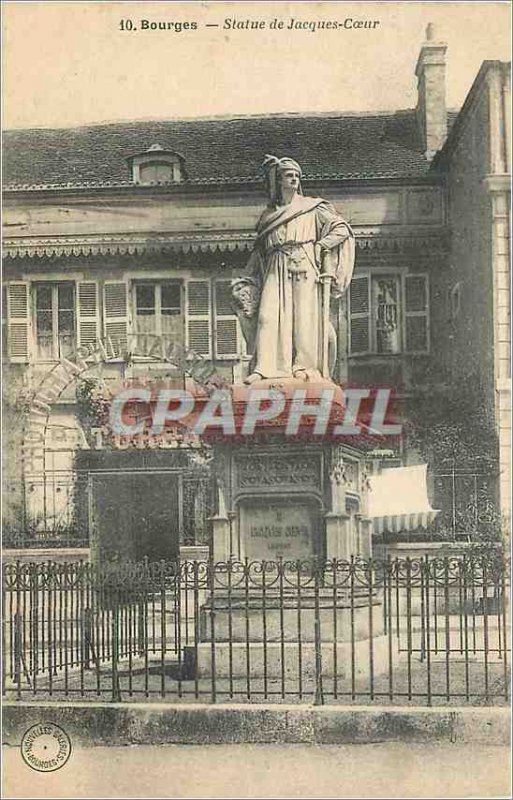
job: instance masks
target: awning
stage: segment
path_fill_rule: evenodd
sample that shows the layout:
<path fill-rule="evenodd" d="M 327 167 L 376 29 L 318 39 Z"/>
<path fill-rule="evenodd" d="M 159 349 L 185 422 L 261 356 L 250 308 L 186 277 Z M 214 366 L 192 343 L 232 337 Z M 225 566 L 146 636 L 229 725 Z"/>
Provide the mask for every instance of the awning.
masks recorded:
<path fill-rule="evenodd" d="M 425 527 L 434 520 L 439 511 L 432 508 L 429 501 L 427 491 L 427 464 L 414 466 L 385 469 L 381 474 L 369 478 L 370 485 L 368 515 L 373 521 L 374 533 L 409 531 Z"/>

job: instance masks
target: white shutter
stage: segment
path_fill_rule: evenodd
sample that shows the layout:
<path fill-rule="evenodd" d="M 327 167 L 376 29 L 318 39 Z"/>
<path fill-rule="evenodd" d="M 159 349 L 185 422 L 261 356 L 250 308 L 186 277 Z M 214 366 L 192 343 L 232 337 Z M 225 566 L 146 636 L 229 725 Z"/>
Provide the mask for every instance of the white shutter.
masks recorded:
<path fill-rule="evenodd" d="M 14 282 L 7 285 L 8 337 L 8 349 L 10 361 L 14 363 L 25 363 L 29 361 L 30 310 L 29 299 L 29 284 L 26 282 Z"/>
<path fill-rule="evenodd" d="M 97 283 L 93 281 L 79 282 L 77 286 L 77 291 L 78 343 L 80 347 L 85 347 L 89 346 L 93 349 L 99 337 L 98 295 L 98 290 Z"/>
<path fill-rule="evenodd" d="M 231 305 L 231 280 L 216 280 L 214 285 L 215 295 L 214 305 L 215 317 L 215 357 L 219 359 L 231 359 L 239 357 L 239 323 Z"/>
<path fill-rule="evenodd" d="M 127 339 L 128 335 L 128 288 L 126 282 L 119 282 L 109 281 L 104 283 L 103 290 L 104 331 L 107 341 L 108 348 L 114 357 L 121 358 L 126 351 L 128 343 Z"/>
<path fill-rule="evenodd" d="M 187 323 L 186 327 L 187 335 L 186 349 L 189 351 L 207 358 L 212 358 L 212 309 L 210 280 L 189 280 L 186 285 L 187 292 L 186 309 Z"/>
<path fill-rule="evenodd" d="M 350 284 L 349 301 L 350 337 L 350 351 L 351 355 L 356 355 L 370 352 L 370 313 L 371 309 L 370 294 L 370 279 L 368 275 L 353 276 Z"/>
<path fill-rule="evenodd" d="M 404 308 L 404 331 L 405 351 L 412 353 L 425 353 L 429 351 L 429 302 L 428 279 L 427 274 L 404 275 L 403 284 Z"/>

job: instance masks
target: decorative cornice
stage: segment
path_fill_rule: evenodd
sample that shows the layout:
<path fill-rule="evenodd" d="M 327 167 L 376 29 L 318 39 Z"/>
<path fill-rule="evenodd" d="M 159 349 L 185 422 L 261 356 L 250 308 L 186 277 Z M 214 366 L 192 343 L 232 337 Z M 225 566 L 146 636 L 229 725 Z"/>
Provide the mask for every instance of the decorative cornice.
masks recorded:
<path fill-rule="evenodd" d="M 403 226 L 391 226 L 385 229 L 381 226 L 357 227 L 353 226 L 358 249 L 365 252 L 377 251 L 385 253 L 404 253 L 412 250 L 425 249 L 438 253 L 447 251 L 449 240 L 449 230 L 444 226 L 423 227 Z"/>
<path fill-rule="evenodd" d="M 167 234 L 160 236 L 142 236 L 138 235 L 63 237 L 42 238 L 38 237 L 8 240 L 4 240 L 4 256 L 11 258 L 34 257 L 88 256 L 105 255 L 135 255 L 154 252 L 179 252 L 183 253 L 241 251 L 250 250 L 255 238 L 254 233 L 242 233 L 233 234 L 224 233 L 194 234 Z"/>
<path fill-rule="evenodd" d="M 3 188 L 4 194 L 14 194 L 30 192 L 71 193 L 87 190 L 119 190 L 141 193 L 150 190 L 178 192 L 188 188 L 217 187 L 223 189 L 227 186 L 233 185 L 264 186 L 264 180 L 257 176 L 220 176 L 215 177 L 187 178 L 182 181 L 157 181 L 141 185 L 129 180 L 96 180 L 59 183 L 16 183 L 6 184 Z M 428 173 L 420 175 L 415 172 L 387 170 L 387 171 L 349 172 L 340 173 L 334 172 L 315 173 L 304 175 L 302 181 L 303 185 L 322 183 L 339 182 L 344 183 L 377 181 L 382 182 L 403 182 L 415 184 L 419 183 L 429 185 L 440 182 L 441 176 Z"/>
<path fill-rule="evenodd" d="M 139 192 L 149 189 L 171 190 L 176 188 L 181 189 L 185 186 L 194 185 L 194 186 L 215 185 L 223 186 L 228 183 L 245 184 L 245 183 L 254 184 L 263 183 L 263 181 L 254 177 L 239 176 L 227 177 L 220 176 L 215 178 L 188 179 L 181 181 L 154 181 L 142 185 L 130 180 L 79 181 L 75 182 L 59 183 L 9 184 L 3 187 L 4 193 L 30 192 L 72 192 L 93 189 L 109 190 L 114 189 L 133 190 Z"/>
<path fill-rule="evenodd" d="M 102 255 L 135 255 L 159 252 L 192 253 L 250 251 L 256 238 L 254 232 L 228 232 L 181 234 L 168 234 L 145 236 L 138 234 L 130 234 L 103 236 L 88 236 L 22 237 L 4 240 L 3 252 L 6 258 L 84 257 Z M 358 249 L 364 251 L 403 252 L 414 248 L 427 247 L 441 251 L 446 248 L 446 239 L 444 230 L 437 227 L 430 230 L 400 230 L 384 232 L 381 228 L 366 227 L 355 230 Z"/>
<path fill-rule="evenodd" d="M 483 183 L 488 192 L 493 193 L 511 191 L 512 175 L 507 173 L 502 174 L 491 174 L 484 177 Z"/>

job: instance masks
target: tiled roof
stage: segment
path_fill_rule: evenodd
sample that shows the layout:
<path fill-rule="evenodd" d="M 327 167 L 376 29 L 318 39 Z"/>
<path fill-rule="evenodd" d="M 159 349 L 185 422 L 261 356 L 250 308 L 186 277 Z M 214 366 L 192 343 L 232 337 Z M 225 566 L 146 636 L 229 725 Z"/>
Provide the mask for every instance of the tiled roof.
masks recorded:
<path fill-rule="evenodd" d="M 254 180 L 265 153 L 291 156 L 300 162 L 306 177 L 330 178 L 422 177 L 430 168 L 423 154 L 414 111 L 398 111 L 394 113 L 356 114 L 280 115 L 145 122 L 140 121 L 96 125 L 69 129 L 35 129 L 4 131 L 4 186 L 80 184 L 96 185 L 123 184 L 131 180 L 125 158 L 143 151 L 158 142 L 163 148 L 183 153 L 188 179 L 194 183 L 209 183 Z"/>

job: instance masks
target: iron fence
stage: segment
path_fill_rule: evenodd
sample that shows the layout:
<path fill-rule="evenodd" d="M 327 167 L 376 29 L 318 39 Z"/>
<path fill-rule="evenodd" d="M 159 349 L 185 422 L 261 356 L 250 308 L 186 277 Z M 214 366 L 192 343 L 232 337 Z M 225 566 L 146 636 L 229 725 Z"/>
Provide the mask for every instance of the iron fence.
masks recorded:
<path fill-rule="evenodd" d="M 430 533 L 433 538 L 441 538 L 455 541 L 472 539 L 493 541 L 499 539 L 503 525 L 500 512 L 497 505 L 497 490 L 498 472 L 493 470 L 481 471 L 458 469 L 454 466 L 450 469 L 433 472 L 433 507 L 441 510 L 434 522 L 430 527 Z"/>
<path fill-rule="evenodd" d="M 6 564 L 3 570 L 3 692 L 11 697 L 48 696 L 56 698 L 129 700 L 146 699 L 277 701 L 435 703 L 467 702 L 490 703 L 508 701 L 508 624 L 509 574 L 501 554 L 494 551 L 457 557 L 383 560 L 235 561 L 218 563 L 198 561 L 93 565 L 89 563 Z"/>
<path fill-rule="evenodd" d="M 88 521 L 79 519 L 76 512 L 78 497 L 86 495 L 87 485 L 87 477 L 63 471 L 48 470 L 27 477 L 23 480 L 6 480 L 4 487 L 2 542 L 4 548 L 48 548 L 89 547 L 89 530 Z"/>
<path fill-rule="evenodd" d="M 3 546 L 16 548 L 88 547 L 90 534 L 88 470 L 66 472 L 55 470 L 48 471 L 24 479 L 7 481 L 4 488 Z M 454 468 L 433 473 L 433 506 L 441 511 L 427 529 L 383 534 L 384 541 L 422 541 L 429 540 L 471 541 L 496 540 L 500 537 L 502 521 L 495 503 L 496 472 L 459 471 Z M 211 482 L 206 474 L 200 476 L 186 471 L 182 478 L 181 498 L 182 508 L 182 528 L 179 542 L 184 545 L 205 544 L 208 540 L 210 530 L 208 520 L 214 506 Z"/>
<path fill-rule="evenodd" d="M 57 548 L 82 548 L 91 546 L 91 532 L 94 526 L 91 511 L 94 499 L 90 477 L 96 474 L 85 470 L 70 472 L 47 470 L 45 472 L 31 475 L 22 480 L 5 480 L 4 487 L 2 542 L 4 548 L 26 549 Z M 190 546 L 207 544 L 210 533 L 209 520 L 214 504 L 211 480 L 208 475 L 184 471 L 180 478 L 180 529 L 178 533 L 181 545 Z M 149 470 L 132 470 L 130 475 L 143 479 L 149 474 Z M 163 500 L 162 512 L 167 515 L 170 529 L 173 522 L 169 517 L 169 508 Z M 115 497 L 117 487 L 113 486 L 112 491 Z M 124 473 L 120 468 L 119 474 L 121 480 Z M 101 475 L 96 480 L 103 480 Z"/>

